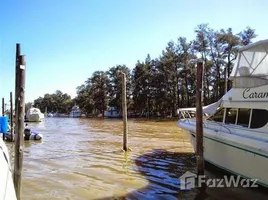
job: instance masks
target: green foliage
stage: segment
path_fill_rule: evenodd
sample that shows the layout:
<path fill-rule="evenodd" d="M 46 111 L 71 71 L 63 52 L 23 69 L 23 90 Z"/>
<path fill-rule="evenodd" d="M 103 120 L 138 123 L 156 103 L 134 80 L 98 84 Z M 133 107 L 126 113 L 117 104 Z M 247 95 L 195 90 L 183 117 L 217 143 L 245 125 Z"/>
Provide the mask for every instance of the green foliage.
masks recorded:
<path fill-rule="evenodd" d="M 89 115 L 93 113 L 93 109 L 94 107 L 92 98 L 92 94 L 90 89 L 90 85 L 88 83 L 87 85 L 83 84 L 82 85 L 77 87 L 77 96 L 74 101 L 75 101 L 78 106 L 79 106 L 81 110 L 84 114 Z"/>
<path fill-rule="evenodd" d="M 108 91 L 110 102 L 109 101 L 109 106 L 117 108 L 120 112 L 122 106 L 121 101 L 122 103 L 122 79 L 121 72 L 125 73 L 126 75 L 127 93 L 127 97 L 129 98 L 131 94 L 130 92 L 131 86 L 131 82 L 130 69 L 128 68 L 124 65 L 118 65 L 109 69 L 109 71 L 107 72 L 109 79 L 109 87 Z"/>
<path fill-rule="evenodd" d="M 43 112 L 47 106 L 48 112 L 55 111 L 65 113 L 69 113 L 74 102 L 79 106 L 84 114 L 89 115 L 103 115 L 108 106 L 116 107 L 121 112 L 122 91 L 121 72 L 126 73 L 127 83 L 127 90 L 128 106 L 129 112 L 133 112 L 137 113 L 141 116 L 176 116 L 176 110 L 180 107 L 189 107 L 195 105 L 196 73 L 196 67 L 193 60 L 201 57 L 204 62 L 204 104 L 208 104 L 216 101 L 224 94 L 225 68 L 229 77 L 231 72 L 233 63 L 237 55 L 238 47 L 250 44 L 256 36 L 254 29 L 247 27 L 236 35 L 231 28 L 218 30 L 211 29 L 208 24 L 200 24 L 195 29 L 196 36 L 194 40 L 190 41 L 183 37 L 179 37 L 176 42 L 170 40 L 159 58 L 152 59 L 148 54 L 144 62 L 138 61 L 132 71 L 125 65 L 117 65 L 112 67 L 107 71 L 96 71 L 81 86 L 77 87 L 77 97 L 72 101 L 69 95 L 57 91 L 53 94 L 45 94 L 44 97 L 40 97 L 34 101 L 34 106 L 39 107 Z M 232 84 L 228 81 L 228 90 Z"/>
<path fill-rule="evenodd" d="M 95 109 L 104 116 L 104 111 L 107 109 L 108 99 L 109 83 L 110 83 L 109 80 L 107 73 L 102 71 L 96 71 L 96 73 L 95 71 L 90 79 L 88 79 L 87 84 L 92 86 L 91 87 L 90 90 L 93 103 Z"/>
<path fill-rule="evenodd" d="M 33 106 L 38 108 L 42 111 L 40 112 L 45 112 L 47 108 L 47 112 L 67 113 L 69 113 L 73 105 L 73 101 L 71 98 L 71 96 L 65 93 L 64 95 L 61 91 L 57 90 L 54 94 L 45 94 L 44 97 L 39 97 L 38 99 L 34 100 Z"/>

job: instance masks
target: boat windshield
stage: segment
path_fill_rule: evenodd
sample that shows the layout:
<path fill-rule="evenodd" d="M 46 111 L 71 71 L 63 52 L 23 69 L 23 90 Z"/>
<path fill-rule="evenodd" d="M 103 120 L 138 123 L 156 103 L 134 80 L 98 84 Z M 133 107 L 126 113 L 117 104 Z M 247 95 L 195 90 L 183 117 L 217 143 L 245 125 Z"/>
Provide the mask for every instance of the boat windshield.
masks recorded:
<path fill-rule="evenodd" d="M 249 45 L 244 47 L 239 50 L 238 55 L 235 61 L 234 66 L 230 75 L 230 79 L 233 80 L 233 87 L 247 88 L 248 87 L 255 87 L 264 85 L 268 84 L 268 67 L 267 69 L 268 61 L 268 40 L 264 40 Z"/>
<path fill-rule="evenodd" d="M 220 122 L 223 122 L 224 112 L 224 108 L 222 107 L 218 107 L 216 113 L 208 118 L 206 119 L 208 120 Z"/>

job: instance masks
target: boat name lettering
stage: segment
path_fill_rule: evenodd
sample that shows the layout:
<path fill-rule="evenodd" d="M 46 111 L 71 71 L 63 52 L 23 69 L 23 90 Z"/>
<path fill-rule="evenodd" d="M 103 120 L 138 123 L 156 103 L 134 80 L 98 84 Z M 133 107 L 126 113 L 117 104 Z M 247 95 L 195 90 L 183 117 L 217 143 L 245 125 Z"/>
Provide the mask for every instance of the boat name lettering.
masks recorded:
<path fill-rule="evenodd" d="M 250 88 L 248 88 L 244 90 L 243 93 L 243 98 L 246 99 L 257 99 L 264 98 L 268 98 L 268 92 L 258 92 L 260 93 L 256 92 L 250 92 Z"/>

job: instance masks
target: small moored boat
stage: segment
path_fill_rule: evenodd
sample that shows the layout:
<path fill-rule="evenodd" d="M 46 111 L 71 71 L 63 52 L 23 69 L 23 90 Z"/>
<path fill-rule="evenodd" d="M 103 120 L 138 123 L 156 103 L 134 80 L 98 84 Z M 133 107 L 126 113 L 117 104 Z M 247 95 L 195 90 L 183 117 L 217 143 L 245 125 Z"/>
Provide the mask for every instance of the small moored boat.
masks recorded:
<path fill-rule="evenodd" d="M 122 117 L 122 116 L 118 110 L 114 107 L 109 107 L 108 110 L 107 109 L 104 113 L 104 116 L 108 118 L 118 118 Z"/>
<path fill-rule="evenodd" d="M 39 110 L 41 109 L 36 108 L 32 108 L 34 107 L 30 108 L 27 112 L 25 117 L 25 121 L 30 122 L 41 122 L 44 118 L 44 114 Z"/>
<path fill-rule="evenodd" d="M 27 123 L 24 131 L 24 141 L 31 140 L 42 140 L 43 136 L 42 134 L 31 131 L 30 127 L 29 129 L 28 127 Z M 11 141 L 11 138 L 14 140 L 15 137 L 13 137 L 15 136 L 11 137 L 10 126 L 9 128 L 9 130 L 6 134 L 5 132 L 5 138 L 9 141 Z"/>
<path fill-rule="evenodd" d="M 76 105 L 74 106 L 73 106 L 71 111 L 69 115 L 69 117 L 74 118 L 80 118 L 82 114 L 80 108 Z"/>
<path fill-rule="evenodd" d="M 47 116 L 48 117 L 53 117 L 53 114 L 52 113 L 48 113 Z"/>

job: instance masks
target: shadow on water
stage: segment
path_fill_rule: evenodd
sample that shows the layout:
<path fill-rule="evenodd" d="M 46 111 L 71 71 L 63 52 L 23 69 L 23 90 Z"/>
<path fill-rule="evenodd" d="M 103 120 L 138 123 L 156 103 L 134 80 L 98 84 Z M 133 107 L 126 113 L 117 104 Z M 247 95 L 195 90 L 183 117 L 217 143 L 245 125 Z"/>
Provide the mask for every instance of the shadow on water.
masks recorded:
<path fill-rule="evenodd" d="M 124 196 L 118 197 L 109 197 L 94 199 L 97 200 L 106 200 L 110 199 L 127 200 L 137 200 L 154 199 L 158 200 L 166 199 L 171 200 L 175 199 L 204 200 L 253 200 L 262 200 L 268 199 L 268 192 L 263 188 L 257 188 L 253 189 L 245 188 L 208 188 L 204 189 L 198 188 L 194 188 L 190 190 L 180 190 L 180 182 L 179 177 L 187 171 L 195 173 L 196 169 L 196 161 L 195 156 L 191 153 L 185 153 L 171 152 L 160 149 L 155 149 L 153 152 L 141 155 L 135 159 L 136 170 L 143 175 L 144 178 L 149 181 L 148 185 L 145 187 L 129 193 Z M 207 170 L 204 173 L 210 177 L 219 178 L 223 178 L 224 172 L 206 163 Z"/>

